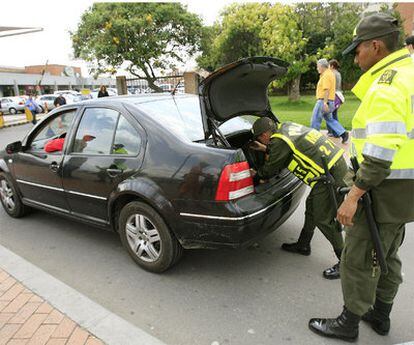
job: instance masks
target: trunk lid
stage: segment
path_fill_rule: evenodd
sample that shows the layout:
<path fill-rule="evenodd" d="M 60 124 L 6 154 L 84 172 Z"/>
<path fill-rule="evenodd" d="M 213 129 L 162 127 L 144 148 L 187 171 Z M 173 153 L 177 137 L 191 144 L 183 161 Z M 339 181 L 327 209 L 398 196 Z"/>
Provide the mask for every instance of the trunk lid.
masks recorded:
<path fill-rule="evenodd" d="M 288 63 L 278 59 L 270 57 L 249 57 L 229 64 L 222 67 L 214 72 L 201 82 L 199 89 L 205 139 L 209 138 L 214 129 L 214 121 L 218 125 L 230 119 L 241 115 L 274 116 L 271 111 L 267 91 L 268 87 L 271 82 L 284 76 L 287 72 Z"/>

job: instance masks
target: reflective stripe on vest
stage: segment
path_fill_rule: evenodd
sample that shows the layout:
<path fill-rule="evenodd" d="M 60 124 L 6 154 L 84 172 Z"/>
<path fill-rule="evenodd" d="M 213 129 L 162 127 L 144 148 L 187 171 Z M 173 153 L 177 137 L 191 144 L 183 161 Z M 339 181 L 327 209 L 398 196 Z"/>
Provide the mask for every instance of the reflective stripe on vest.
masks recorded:
<path fill-rule="evenodd" d="M 368 123 L 366 128 L 361 128 L 353 129 L 351 133 L 353 138 L 358 139 L 364 139 L 368 136 L 373 135 L 384 135 L 393 134 L 406 135 L 411 138 L 414 136 L 414 130 L 408 133 L 407 134 L 405 123 L 401 122 L 377 122 L 375 123 Z"/>
<path fill-rule="evenodd" d="M 389 149 L 367 142 L 366 142 L 363 147 L 362 154 L 376 158 L 383 160 L 392 162 L 393 159 L 396 152 L 396 150 Z"/>
<path fill-rule="evenodd" d="M 414 169 L 394 169 L 396 170 L 392 170 L 390 174 L 386 179 L 414 179 Z"/>

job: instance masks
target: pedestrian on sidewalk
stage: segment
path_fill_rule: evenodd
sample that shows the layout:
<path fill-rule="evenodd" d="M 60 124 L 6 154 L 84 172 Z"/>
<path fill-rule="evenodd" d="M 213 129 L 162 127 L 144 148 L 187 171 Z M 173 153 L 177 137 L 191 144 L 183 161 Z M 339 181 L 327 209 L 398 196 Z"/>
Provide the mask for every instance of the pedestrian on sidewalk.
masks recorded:
<path fill-rule="evenodd" d="M 334 74 L 335 78 L 335 90 L 334 109 L 332 113 L 332 117 L 339 122 L 338 115 L 338 110 L 343 103 L 344 103 L 345 99 L 342 92 L 342 79 L 341 74 L 339 71 L 339 62 L 335 59 L 331 59 L 329 63 L 330 68 Z M 328 136 L 333 137 L 338 137 L 338 136 L 334 134 L 332 129 L 329 124 L 327 124 L 328 134 Z"/>
<path fill-rule="evenodd" d="M 107 91 L 106 86 L 102 85 L 100 88 L 99 93 L 98 91 L 98 95 L 97 97 L 99 98 L 104 97 L 108 97 L 109 95 Z"/>
<path fill-rule="evenodd" d="M 317 61 L 317 68 L 320 78 L 317 85 L 316 94 L 316 98 L 317 100 L 314 107 L 311 122 L 311 127 L 319 131 L 323 120 L 323 118 L 330 127 L 335 135 L 342 138 L 342 143 L 346 143 L 349 137 L 349 134 L 337 120 L 333 119 L 332 113 L 334 109 L 335 91 L 335 86 L 336 82 L 334 74 L 329 68 L 328 60 L 323 58 Z"/>
<path fill-rule="evenodd" d="M 29 109 L 32 114 L 32 122 L 35 126 L 36 122 L 37 124 L 36 115 L 39 111 L 39 106 L 35 100 L 32 94 L 30 94 L 28 99 L 25 104 L 25 106 Z"/>

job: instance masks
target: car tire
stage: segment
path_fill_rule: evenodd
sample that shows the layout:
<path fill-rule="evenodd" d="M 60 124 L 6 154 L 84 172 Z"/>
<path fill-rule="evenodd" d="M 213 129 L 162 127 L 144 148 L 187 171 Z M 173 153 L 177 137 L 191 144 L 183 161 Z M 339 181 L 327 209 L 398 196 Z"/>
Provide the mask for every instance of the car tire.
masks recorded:
<path fill-rule="evenodd" d="M 133 201 L 124 206 L 121 211 L 119 217 L 119 230 L 122 243 L 134 261 L 145 270 L 156 273 L 160 273 L 168 269 L 178 262 L 182 255 L 183 249 L 160 215 L 151 207 L 143 202 Z"/>
<path fill-rule="evenodd" d="M 19 218 L 24 216 L 28 212 L 28 207 L 24 205 L 14 185 L 8 176 L 4 173 L 0 171 L 0 200 L 3 206 L 3 207 L 7 214 L 14 218 Z"/>
<path fill-rule="evenodd" d="M 9 112 L 11 115 L 15 115 L 17 112 L 18 111 L 14 108 L 9 108 Z"/>

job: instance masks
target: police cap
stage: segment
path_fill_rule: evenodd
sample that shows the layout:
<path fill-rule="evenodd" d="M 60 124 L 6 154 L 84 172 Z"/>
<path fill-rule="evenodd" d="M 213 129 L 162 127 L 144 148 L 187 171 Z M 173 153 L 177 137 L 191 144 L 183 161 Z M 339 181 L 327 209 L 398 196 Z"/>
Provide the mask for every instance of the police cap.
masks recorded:
<path fill-rule="evenodd" d="M 365 41 L 376 38 L 384 36 L 391 33 L 399 31 L 398 20 L 390 15 L 383 13 L 376 13 L 361 19 L 355 29 L 352 43 L 344 50 L 342 54 L 345 55 L 355 50 L 359 44 Z"/>
<path fill-rule="evenodd" d="M 257 137 L 267 131 L 274 131 L 276 127 L 274 123 L 270 118 L 264 117 L 255 121 L 252 128 L 254 137 Z"/>

